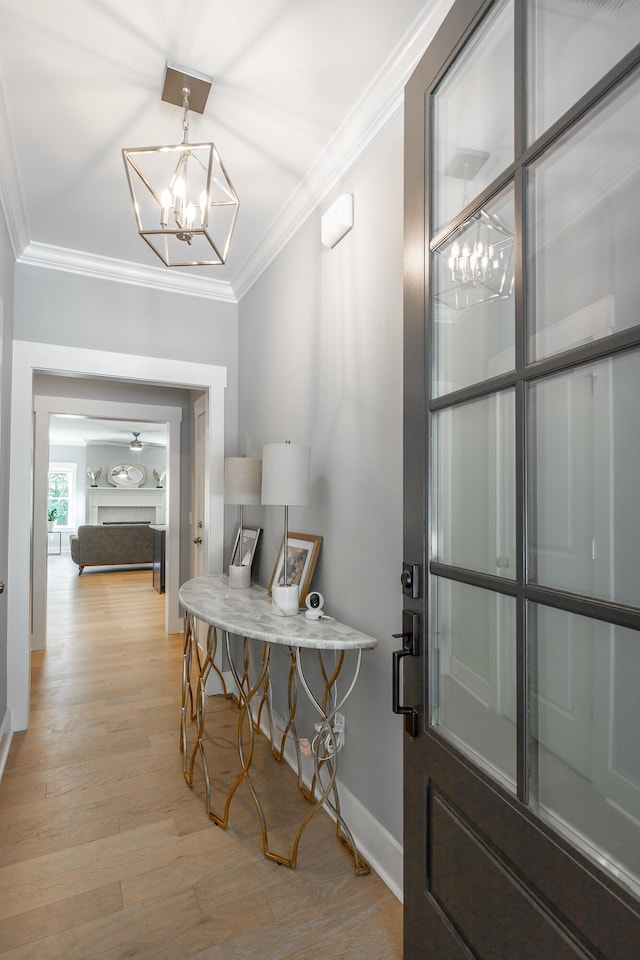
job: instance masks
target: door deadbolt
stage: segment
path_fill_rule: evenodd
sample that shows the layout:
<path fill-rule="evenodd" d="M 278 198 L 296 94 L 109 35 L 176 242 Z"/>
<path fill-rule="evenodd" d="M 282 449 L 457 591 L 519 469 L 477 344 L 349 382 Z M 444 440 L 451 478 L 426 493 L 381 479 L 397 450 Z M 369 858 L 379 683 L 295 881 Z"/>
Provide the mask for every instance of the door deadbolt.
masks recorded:
<path fill-rule="evenodd" d="M 400 579 L 404 594 L 414 599 L 420 598 L 420 568 L 418 564 L 403 562 L 402 574 Z"/>

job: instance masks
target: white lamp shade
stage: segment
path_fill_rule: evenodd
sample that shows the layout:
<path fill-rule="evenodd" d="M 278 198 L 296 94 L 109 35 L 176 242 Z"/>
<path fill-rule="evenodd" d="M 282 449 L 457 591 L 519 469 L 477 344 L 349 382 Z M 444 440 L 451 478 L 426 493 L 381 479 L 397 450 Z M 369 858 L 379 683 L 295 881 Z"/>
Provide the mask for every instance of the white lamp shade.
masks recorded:
<path fill-rule="evenodd" d="M 240 457 L 225 458 L 225 500 L 226 504 L 245 505 L 260 504 L 262 461 L 256 458 Z"/>
<path fill-rule="evenodd" d="M 262 484 L 262 503 L 266 505 L 295 506 L 305 506 L 308 502 L 310 459 L 310 448 L 299 444 L 283 443 L 264 444 L 263 451 Z"/>

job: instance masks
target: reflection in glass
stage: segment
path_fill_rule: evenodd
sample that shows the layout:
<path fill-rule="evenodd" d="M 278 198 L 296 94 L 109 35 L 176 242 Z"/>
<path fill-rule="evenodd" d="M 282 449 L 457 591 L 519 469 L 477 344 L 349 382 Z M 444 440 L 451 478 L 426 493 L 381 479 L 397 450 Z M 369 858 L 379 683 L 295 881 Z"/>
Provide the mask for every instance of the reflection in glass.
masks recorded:
<path fill-rule="evenodd" d="M 460 229 L 437 248 L 433 256 L 433 279 L 434 359 L 433 396 L 439 396 L 511 370 L 515 364 L 515 305 L 513 293 L 514 273 L 514 190 L 510 188 L 462 225 Z"/>
<path fill-rule="evenodd" d="M 529 352 L 531 360 L 541 359 L 638 324 L 637 304 L 640 299 L 640 277 L 636 255 L 640 214 L 640 124 L 640 79 L 637 73 L 613 99 L 605 100 L 588 121 L 577 128 L 531 170 L 528 185 L 530 270 L 529 298 L 530 330 Z"/>
<path fill-rule="evenodd" d="M 640 4 L 635 0 L 601 0 L 597 2 L 581 0 L 529 0 L 527 7 L 529 14 L 529 89 L 533 91 L 529 124 L 531 141 L 545 131 L 622 58 L 635 46 L 640 36 Z"/>
<path fill-rule="evenodd" d="M 513 118 L 514 112 L 513 1 L 497 3 L 497 9 L 473 35 L 462 54 L 458 57 L 434 96 L 434 141 L 436 148 L 433 164 L 434 201 L 433 222 L 434 229 L 439 229 L 447 223 L 504 170 L 514 160 Z"/>
<path fill-rule="evenodd" d="M 541 381 L 530 388 L 529 403 L 530 466 L 529 487 L 529 574 L 531 581 L 595 598 L 639 607 L 638 572 L 640 568 L 640 513 L 637 502 L 640 485 L 640 444 L 638 440 L 638 411 L 640 407 L 640 352 L 631 350 Z"/>
<path fill-rule="evenodd" d="M 433 495 L 437 535 L 436 558 L 442 562 L 477 571 L 512 578 L 516 576 L 515 517 L 515 397 L 513 389 L 438 412 L 433 419 L 436 471 Z"/>
<path fill-rule="evenodd" d="M 464 584 L 434 577 L 434 635 L 437 639 L 437 703 L 432 722 L 442 733 L 468 755 L 489 765 L 494 775 L 513 790 L 516 786 L 516 718 L 515 601 L 511 598 Z"/>
<path fill-rule="evenodd" d="M 484 303 L 509 297 L 513 294 L 514 278 L 514 239 L 513 228 L 507 225 L 495 211 L 490 212 L 482 208 L 441 245 L 436 251 L 439 257 L 435 295 L 437 301 L 458 311 L 466 310 Z M 446 266 L 443 270 L 443 260 Z"/>
<path fill-rule="evenodd" d="M 531 790 L 542 810 L 553 815 L 554 825 L 579 843 L 600 861 L 601 856 L 612 862 L 613 868 L 637 884 L 640 880 L 640 715 L 637 680 L 640 675 L 640 633 L 544 606 L 530 605 L 527 617 L 535 668 L 531 676 L 532 720 L 532 750 L 538 761 L 533 764 Z"/>

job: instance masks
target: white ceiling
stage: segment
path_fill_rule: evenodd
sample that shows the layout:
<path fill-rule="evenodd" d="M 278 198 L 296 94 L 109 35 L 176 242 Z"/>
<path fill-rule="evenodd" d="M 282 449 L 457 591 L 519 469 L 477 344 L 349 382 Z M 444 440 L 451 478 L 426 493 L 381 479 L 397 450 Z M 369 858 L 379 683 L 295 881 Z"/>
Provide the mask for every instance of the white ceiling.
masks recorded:
<path fill-rule="evenodd" d="M 401 102 L 404 83 L 447 11 L 452 0 L 396 0 L 392 3 L 351 0 L 127 0 L 0 0 L 0 196 L 17 259 L 166 286 L 237 300 L 269 262 L 294 229 L 314 210 L 348 167 L 348 162 Z M 213 86 L 204 114 L 190 113 L 190 141 L 214 140 L 240 199 L 239 217 L 226 266 L 167 269 L 137 234 L 121 154 L 122 148 L 178 143 L 182 138 L 182 109 L 160 100 L 167 61 L 213 77 Z"/>
<path fill-rule="evenodd" d="M 146 446 L 167 446 L 167 423 L 152 423 L 137 421 L 95 419 L 72 415 L 51 415 L 50 419 L 49 442 L 54 445 L 75 445 L 79 446 L 108 445 L 117 446 L 128 453 L 128 445 L 133 439 L 133 431 L 140 433 L 140 441 Z"/>

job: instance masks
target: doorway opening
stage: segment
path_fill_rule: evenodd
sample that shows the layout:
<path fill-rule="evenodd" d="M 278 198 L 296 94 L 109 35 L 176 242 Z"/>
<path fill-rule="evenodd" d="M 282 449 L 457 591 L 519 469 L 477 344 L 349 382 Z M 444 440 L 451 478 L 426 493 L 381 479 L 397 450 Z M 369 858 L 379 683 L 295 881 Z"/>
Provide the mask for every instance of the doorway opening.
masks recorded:
<path fill-rule="evenodd" d="M 48 436 L 41 417 L 33 421 L 34 402 L 33 383 L 35 374 L 55 374 L 64 377 L 94 379 L 196 390 L 205 393 L 208 399 L 208 431 L 205 461 L 206 517 L 210 534 L 207 544 L 207 572 L 222 570 L 224 523 L 224 391 L 226 387 L 226 368 L 212 365 L 19 341 L 14 341 L 13 348 L 10 491 L 12 507 L 9 523 L 9 567 L 12 588 L 8 597 L 8 644 L 7 655 L 9 702 L 13 730 L 27 729 L 29 716 L 31 629 L 34 592 L 44 581 L 42 563 L 46 561 L 46 484 L 36 500 L 36 485 L 25 484 L 25 477 L 46 476 L 46 468 L 35 471 L 35 452 L 48 448 Z M 167 540 L 167 554 L 174 556 L 167 577 L 167 632 L 180 632 L 182 625 L 178 596 L 179 580 L 179 521 Z M 180 443 L 176 434 L 171 442 L 169 473 L 180 477 Z M 179 485 L 173 484 L 168 490 L 168 516 L 179 516 Z M 85 399 L 83 412 L 101 416 L 99 401 L 91 401 L 93 408 Z M 161 417 L 177 427 L 179 421 L 172 420 L 170 413 L 162 412 Z M 149 411 L 148 419 L 158 419 L 158 406 Z M 29 442 L 39 428 L 43 435 Z M 42 559 L 39 574 L 36 568 L 38 556 Z M 137 417 L 141 412 L 138 408 L 132 416 Z M 34 549 L 39 542 L 43 550 Z"/>

